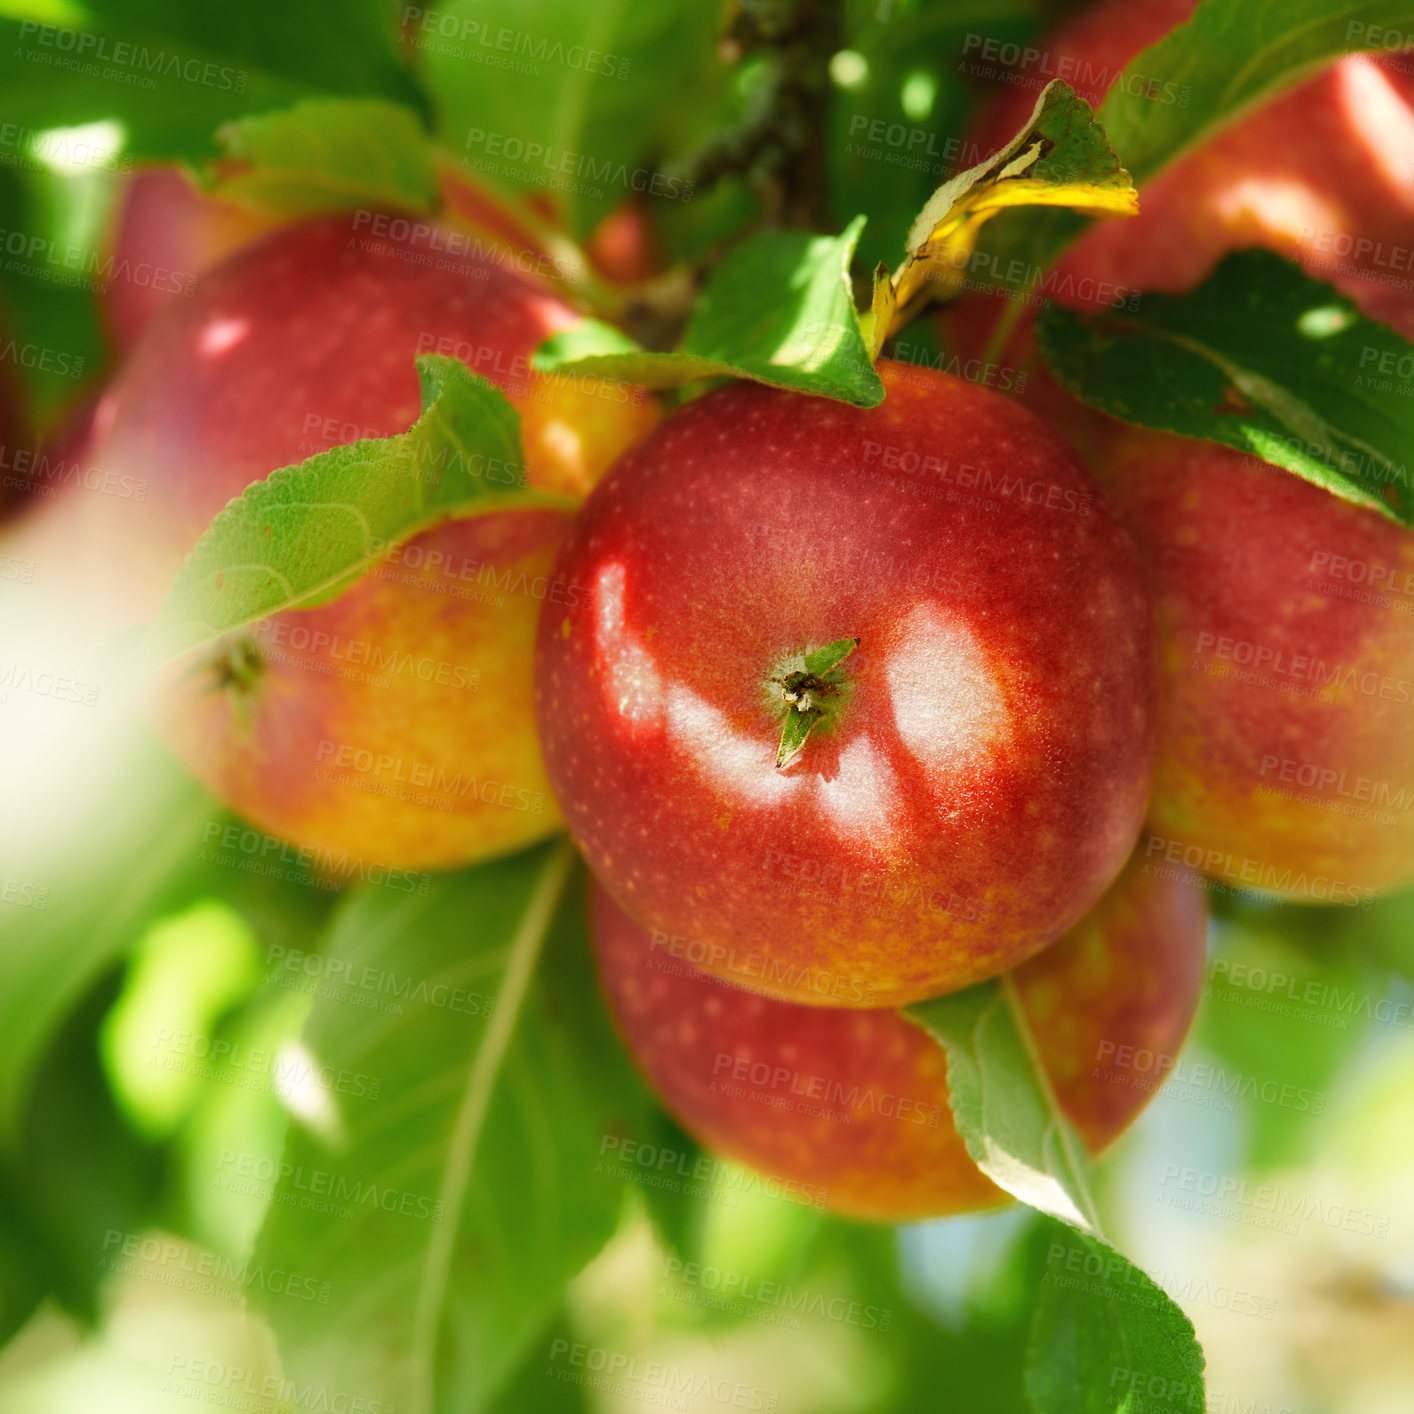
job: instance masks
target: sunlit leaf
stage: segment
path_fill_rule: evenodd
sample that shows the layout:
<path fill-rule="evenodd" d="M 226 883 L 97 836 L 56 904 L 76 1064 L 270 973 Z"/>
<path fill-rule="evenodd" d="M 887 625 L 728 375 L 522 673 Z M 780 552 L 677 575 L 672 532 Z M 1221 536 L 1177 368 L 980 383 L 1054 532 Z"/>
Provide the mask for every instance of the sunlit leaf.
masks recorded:
<path fill-rule="evenodd" d="M 533 366 L 540 371 L 564 370 L 657 388 L 675 387 L 718 376 L 738 377 L 869 407 L 883 401 L 883 391 L 854 309 L 849 271 L 853 250 L 865 220 L 861 216 L 836 238 L 781 231 L 764 232 L 738 245 L 721 262 L 697 301 L 680 347 L 670 354 L 645 350 L 614 327 L 587 321 L 546 341 L 536 355 Z"/>

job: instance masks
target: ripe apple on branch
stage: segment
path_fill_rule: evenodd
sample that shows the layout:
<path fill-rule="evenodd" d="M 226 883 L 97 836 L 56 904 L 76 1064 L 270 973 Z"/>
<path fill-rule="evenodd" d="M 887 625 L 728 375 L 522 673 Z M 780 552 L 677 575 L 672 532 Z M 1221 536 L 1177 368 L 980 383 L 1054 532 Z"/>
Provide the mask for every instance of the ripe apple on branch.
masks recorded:
<path fill-rule="evenodd" d="M 9 745 L 31 780 L 84 775 L 151 734 L 184 808 L 91 841 L 102 869 L 0 942 L 0 1129 L 50 1131 L 48 1051 L 68 1026 L 103 1062 L 96 1134 L 120 1111 L 181 1192 L 104 1219 L 104 1252 L 161 1223 L 262 1272 L 306 1267 L 316 1300 L 240 1293 L 295 1386 L 418 1411 L 541 1408 L 546 1378 L 640 1369 L 638 1328 L 656 1328 L 664 1293 L 632 1288 L 645 1251 L 678 1264 L 768 1226 L 776 1265 L 870 1297 L 937 1234 L 879 1228 L 1026 1204 L 1004 1337 L 1029 1414 L 1128 1408 L 1141 1387 L 1181 1409 L 1205 1404 L 1196 1328 L 1159 1273 L 1134 1175 L 1157 1146 L 1214 1166 L 1242 1139 L 1248 1171 L 1301 1161 L 1281 1096 L 1336 1088 L 1339 1038 L 1285 1007 L 1300 969 L 1375 1012 L 1414 880 L 1414 402 L 1387 385 L 1414 356 L 1408 281 L 1414 91 L 1405 38 L 1333 1 L 1145 0 L 1072 6 L 1049 37 L 1031 8 L 784 0 L 506 15 L 413 5 L 392 28 L 351 11 L 336 46 L 287 45 L 304 11 L 235 26 L 152 2 L 167 44 L 246 56 L 250 98 L 144 89 L 96 128 L 124 163 L 55 207 L 73 225 L 119 193 L 88 257 L 115 277 L 81 296 L 103 376 L 0 418 L 45 432 L 0 549 Z M 1162 1088 L 1190 1034 L 1270 1110 L 1182 1126 L 1156 1105 L 1097 1190 L 1090 1169 Z M 111 40 L 77 18 L 17 21 L 15 104 L 38 131 L 72 96 L 103 80 L 52 60 Z M 906 1405 L 978 1332 L 949 1337 L 900 1281 L 892 1301 L 925 1334 L 898 1359 L 841 1331 L 840 1358 L 899 1367 Z M 13 813 L 0 904 L 39 898 L 38 796 Z M 730 1176 L 833 1213 L 714 1212 Z M 55 685 L 93 662 L 95 711 L 69 725 Z M 18 327 L 64 304 L 40 277 L 3 311 Z M 29 1217 L 41 1195 L 0 1147 L 0 1184 Z M 724 1307 L 709 1362 L 742 1358 Z M 1216 983 L 1245 948 L 1248 992 Z M 979 1218 L 939 1242 L 1012 1231 Z M 671 1155 L 653 1175 L 606 1156 Z M 1201 1171 L 1216 1195 L 1248 1181 Z"/>

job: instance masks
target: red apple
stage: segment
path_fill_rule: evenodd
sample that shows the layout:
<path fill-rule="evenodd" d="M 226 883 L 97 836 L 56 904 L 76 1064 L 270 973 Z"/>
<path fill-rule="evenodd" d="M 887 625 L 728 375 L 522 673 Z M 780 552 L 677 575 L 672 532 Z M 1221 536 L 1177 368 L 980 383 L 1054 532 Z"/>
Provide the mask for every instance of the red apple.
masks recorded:
<path fill-rule="evenodd" d="M 896 1010 L 853 1011 L 808 1007 L 761 997 L 700 972 L 676 954 L 670 937 L 636 926 L 600 886 L 592 901 L 593 936 L 603 986 L 622 1037 L 644 1076 L 676 1118 L 706 1145 L 765 1173 L 823 1191 L 825 1206 L 852 1216 L 901 1222 L 993 1206 L 1006 1198 L 972 1163 L 954 1127 L 947 1094 L 945 1051 Z M 1092 1153 L 1101 1150 L 1136 1117 L 1183 1042 L 1201 993 L 1206 911 L 1195 875 L 1145 864 L 1141 851 L 1091 913 L 1067 935 L 1010 975 L 1057 1099 Z"/>
<path fill-rule="evenodd" d="M 113 270 L 103 293 L 109 328 L 120 351 L 129 349 L 158 310 L 174 298 L 191 298 L 202 274 L 267 233 L 300 220 L 296 214 L 206 194 L 191 175 L 172 165 L 139 168 L 126 179 L 118 200 L 108 247 Z M 447 220 L 479 236 L 482 254 L 548 286 L 557 269 L 554 258 L 541 248 L 536 236 L 501 202 L 452 163 L 442 162 L 438 168 L 438 185 Z"/>
<path fill-rule="evenodd" d="M 283 228 L 205 275 L 193 298 L 174 301 L 152 322 L 100 409 L 98 457 L 106 476 L 141 478 L 147 499 L 121 511 L 91 496 L 84 510 L 109 532 L 110 573 L 143 586 L 150 610 L 215 512 L 253 480 L 337 443 L 406 431 L 421 412 L 414 358 L 419 351 L 450 353 L 500 385 L 522 412 L 528 467 L 487 468 L 494 480 L 581 490 L 657 417 L 651 400 L 634 389 L 530 374 L 527 359 L 541 339 L 578 318 L 563 302 L 490 261 L 459 253 L 447 232 L 417 231 L 415 223 L 364 212 Z M 278 615 L 186 664 L 163 712 L 173 746 L 217 795 L 269 832 L 312 848 L 408 869 L 449 865 L 515 848 L 558 825 L 534 733 L 530 699 L 533 629 L 541 603 L 564 598 L 549 569 L 569 516 L 542 511 L 493 514 L 443 525 L 401 547 L 338 599 L 318 609 Z"/>
<path fill-rule="evenodd" d="M 113 273 L 104 290 L 104 304 L 113 339 L 121 351 L 129 349 L 156 312 L 174 298 L 191 298 L 200 276 L 227 256 L 291 218 L 204 195 L 184 172 L 172 166 L 136 170 L 126 181 L 118 202 L 110 245 Z"/>
<path fill-rule="evenodd" d="M 1046 297 L 1074 309 L 1098 309 L 1148 290 L 1180 293 L 1202 283 L 1225 254 L 1255 245 L 1278 251 L 1351 296 L 1369 316 L 1414 333 L 1414 285 L 1408 275 L 1414 214 L 1414 65 L 1408 56 L 1355 53 L 1246 114 L 1143 184 L 1137 217 L 1097 222 L 1045 278 Z M 972 147 L 985 153 L 1004 145 L 1029 118 L 1039 84 L 1049 77 L 1064 77 L 1096 108 L 1136 57 L 1189 17 L 1198 0 L 1100 0 L 1044 40 L 1030 70 L 1018 68 L 976 131 Z M 1103 420 L 1060 392 L 1044 372 L 1028 379 L 1022 400 L 1079 444 L 1104 435 Z M 1001 298 L 973 293 L 942 316 L 946 338 L 961 354 L 982 356 L 1003 307 Z M 1161 104 L 1188 102 L 1181 84 L 1160 82 L 1140 68 L 1124 82 Z M 1032 315 L 1022 316 L 1000 357 L 1014 369 L 1033 357 Z"/>
<path fill-rule="evenodd" d="M 1258 887 L 1302 901 L 1354 904 L 1414 878 L 1414 535 L 1303 480 L 1230 451 L 1130 428 L 1110 435 L 1099 461 L 1152 555 L 1167 689 L 1150 822 L 1174 857 L 1236 885 Z"/>
<path fill-rule="evenodd" d="M 1256 108 L 1143 184 L 1137 217 L 1099 222 L 1075 245 L 1046 282 L 1047 296 L 1074 308 L 1102 308 L 1128 293 L 1153 290 L 1181 292 L 1201 282 L 1225 254 L 1254 245 L 1278 251 L 1357 298 L 1374 318 L 1403 318 L 1414 308 L 1409 271 L 1414 201 L 1414 62 L 1407 56 L 1356 53 Z M 1094 5 L 1039 45 L 1038 78 L 1064 76 L 1096 107 L 1137 56 L 1190 16 L 1198 0 L 1128 0 Z M 980 151 L 1001 147 L 1027 121 L 1037 89 L 1017 81 L 1005 92 L 976 135 Z M 974 346 L 996 312 L 993 301 L 968 300 L 957 319 L 969 346 Z M 1152 92 L 1155 104 L 1186 103 L 1183 88 L 1137 71 L 1125 83 L 1135 92 Z"/>
<path fill-rule="evenodd" d="M 1165 709 L 1150 822 L 1170 853 L 1233 883 L 1258 886 L 1304 901 L 1356 902 L 1414 876 L 1414 536 L 1291 475 L 1220 446 L 1129 428 L 1082 407 L 1043 376 L 1029 380 L 1026 401 L 1086 453 L 1144 545 L 1159 605 L 1165 667 Z M 1241 120 L 1143 186 L 1138 219 L 1097 224 L 1059 266 L 1051 292 L 1062 304 L 1093 307 L 1135 290 L 1183 291 L 1201 281 L 1224 253 L 1253 243 L 1279 251 L 1353 296 L 1367 312 L 1414 334 L 1414 299 L 1398 268 L 1409 263 L 1414 215 L 1414 67 L 1407 58 L 1353 55 Z M 1096 101 L 1130 59 L 1191 10 L 1191 0 L 1163 0 L 1147 6 L 1097 6 L 1043 46 L 1053 64 L 1067 63 Z M 989 301 L 966 300 L 952 321 L 971 348 L 986 334 Z M 998 142 L 1025 118 L 1026 94 L 1006 102 L 989 133 Z M 1009 358 L 1025 357 L 1031 331 L 1023 322 Z M 1379 380 L 1353 369 L 1379 394 Z"/>
<path fill-rule="evenodd" d="M 420 351 L 453 355 L 502 388 L 521 414 L 528 474 L 539 485 L 583 493 L 627 442 L 655 421 L 655 407 L 643 394 L 614 385 L 530 373 L 528 359 L 541 339 L 578 321 L 574 311 L 544 289 L 473 253 L 467 237 L 412 219 L 362 211 L 285 227 L 244 249 L 205 276 L 193 298 L 172 302 L 125 364 L 98 414 L 104 468 L 142 473 L 149 483 L 143 553 L 159 557 L 153 578 L 159 591 L 217 511 L 252 481 L 333 445 L 405 431 L 420 415 L 420 392 L 413 361 Z"/>
<path fill-rule="evenodd" d="M 1129 855 L 1143 811 L 1151 768 L 1155 678 L 1151 610 L 1133 548 L 1081 466 L 1035 419 L 996 394 L 941 374 L 881 364 L 888 399 L 873 411 L 742 383 L 713 392 L 680 410 L 613 468 L 589 499 L 558 559 L 555 578 L 578 588 L 579 602 L 542 616 L 537 661 L 537 709 L 550 777 L 576 840 L 616 900 L 643 926 L 706 941 L 705 969 L 782 999 L 838 1006 L 901 1004 L 997 974 L 1053 941 L 1093 904 Z M 804 656 L 854 638 L 859 647 L 812 682 Z M 783 729 L 815 723 L 793 763 L 779 768 Z"/>

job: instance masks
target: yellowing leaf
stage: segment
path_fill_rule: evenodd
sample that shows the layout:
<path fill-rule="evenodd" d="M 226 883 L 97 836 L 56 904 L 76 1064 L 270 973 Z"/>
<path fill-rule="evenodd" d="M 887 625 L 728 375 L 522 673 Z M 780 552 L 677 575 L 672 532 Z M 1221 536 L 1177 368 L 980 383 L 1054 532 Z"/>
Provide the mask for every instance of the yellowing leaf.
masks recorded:
<path fill-rule="evenodd" d="M 962 287 L 982 226 L 1000 211 L 1019 206 L 1061 206 L 1088 215 L 1135 215 L 1139 205 L 1131 178 L 1110 147 L 1088 104 L 1063 81 L 1054 81 L 1042 93 L 1027 125 L 999 152 L 941 185 L 921 210 L 908 235 L 906 261 L 893 276 L 887 295 L 876 282 L 871 337 L 876 349 L 925 302 L 952 297 Z"/>
<path fill-rule="evenodd" d="M 860 324 L 873 359 L 877 361 L 883 345 L 892 330 L 896 307 L 895 295 L 888 268 L 881 263 L 875 269 L 870 310 L 860 316 Z"/>

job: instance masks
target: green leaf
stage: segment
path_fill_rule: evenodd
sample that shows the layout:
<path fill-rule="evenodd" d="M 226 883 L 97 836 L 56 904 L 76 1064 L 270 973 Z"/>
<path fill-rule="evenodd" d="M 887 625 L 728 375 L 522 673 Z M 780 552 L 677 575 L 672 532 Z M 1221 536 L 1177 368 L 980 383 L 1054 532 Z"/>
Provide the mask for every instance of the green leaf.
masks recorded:
<path fill-rule="evenodd" d="M 1103 1242 L 1053 1224 L 1044 1277 L 1038 1284 L 1025 1360 L 1025 1388 L 1035 1414 L 1134 1414 L 1142 1410 L 1203 1411 L 1206 1407 L 1203 1378 L 1204 1358 L 1190 1320 L 1155 1283 Z"/>
<path fill-rule="evenodd" d="M 1394 1004 L 1386 998 L 1388 979 L 1381 978 L 1370 954 L 1380 924 L 1374 912 L 1324 908 L 1277 905 L 1241 921 L 1215 920 L 1216 944 L 1195 1039 L 1214 1057 L 1209 1089 L 1231 1093 L 1245 1112 L 1246 1161 L 1256 1167 L 1292 1166 L 1306 1160 L 1321 1136 L 1322 1124 L 1343 1071 L 1367 1043 L 1380 1015 L 1394 1014 Z M 1181 1062 L 1176 1081 L 1185 1080 Z"/>
<path fill-rule="evenodd" d="M 626 201 L 658 194 L 675 203 L 690 202 L 695 193 L 678 180 L 653 180 L 663 158 L 686 149 L 717 109 L 728 80 L 714 44 L 721 11 L 717 0 L 682 0 L 670 5 L 636 3 L 632 0 L 452 0 L 441 6 L 405 10 L 404 43 L 417 58 L 442 114 L 441 128 L 471 179 L 508 192 L 539 194 L 559 207 L 572 236 L 583 239 L 601 218 Z"/>
<path fill-rule="evenodd" d="M 967 37 L 985 25 L 984 34 L 1002 44 L 1035 42 L 1037 23 L 1030 0 L 1007 0 L 984 7 L 848 5 L 845 48 L 864 58 L 864 73 L 832 88 L 827 142 L 831 205 L 840 224 L 861 210 L 870 214 L 858 254 L 867 267 L 896 259 L 912 221 L 931 193 L 947 175 L 973 163 L 981 155 L 966 132 L 975 95 L 958 61 Z M 917 102 L 919 92 L 930 94 L 925 111 Z"/>
<path fill-rule="evenodd" d="M 1279 940 L 1283 947 L 1300 949 L 1310 968 L 1329 966 L 1339 969 L 1356 963 L 1368 969 L 1377 968 L 1408 981 L 1414 981 L 1414 887 L 1408 886 L 1383 893 L 1360 909 L 1298 904 L 1212 893 L 1209 904 L 1216 916 L 1250 934 Z M 1351 996 L 1336 989 L 1326 995 L 1325 1000 L 1341 999 L 1350 1004 Z M 1371 1020 L 1370 1013 L 1362 1010 L 1356 1019 Z"/>
<path fill-rule="evenodd" d="M 717 376 L 739 377 L 870 408 L 885 396 L 855 315 L 849 275 L 851 257 L 865 220 L 858 216 L 838 238 L 780 231 L 763 232 L 737 246 L 723 259 L 698 300 L 678 351 L 660 354 L 643 349 L 615 328 L 587 321 L 544 342 L 532 362 L 539 371 L 567 370 L 659 388 L 674 387 Z"/>
<path fill-rule="evenodd" d="M 1185 1395 L 1196 1386 L 1202 1409 L 1202 1354 L 1189 1321 L 1167 1295 L 1102 1240 L 1087 1182 L 1088 1165 L 1082 1145 L 1056 1099 L 1010 978 L 1003 977 L 904 1009 L 903 1014 L 934 1036 L 946 1049 L 949 1099 L 957 1129 L 976 1165 L 1001 1188 L 1075 1231 L 1058 1230 L 1037 1295 L 1025 1364 L 1026 1391 L 1038 1414 L 1122 1414 L 1137 1407 L 1119 1373 L 1186 1379 Z"/>
<path fill-rule="evenodd" d="M 0 166 L 0 230 L 25 232 L 38 243 L 32 253 L 1 262 L 6 267 L 0 282 L 0 404 L 14 391 L 28 425 L 22 432 L 10 422 L 7 462 L 13 468 L 20 448 L 36 449 L 35 430 L 45 430 L 71 411 L 82 389 L 101 371 L 110 354 L 93 291 L 60 276 L 64 255 L 70 247 L 80 246 L 96 252 L 101 245 L 104 222 L 118 178 L 116 173 L 103 170 L 64 174 L 53 172 L 22 149 L 8 153 L 11 165 Z"/>
<path fill-rule="evenodd" d="M 1010 980 L 1004 977 L 903 1009 L 903 1014 L 931 1034 L 946 1049 L 949 1097 L 957 1129 L 977 1167 L 1003 1190 L 1033 1207 L 1089 1233 L 1099 1234 L 1099 1225 L 1087 1184 L 1085 1151 L 1054 1095 Z"/>
<path fill-rule="evenodd" d="M 1053 304 L 1044 310 L 1036 327 L 1040 348 L 1053 375 L 1069 393 L 1123 421 L 1217 442 L 1253 454 L 1405 525 L 1414 523 L 1414 500 L 1409 463 L 1414 444 L 1414 403 L 1387 394 L 1389 379 L 1377 371 L 1411 357 L 1411 346 L 1387 327 L 1362 316 L 1353 302 L 1275 254 L 1255 249 L 1229 256 L 1200 288 L 1181 296 L 1146 294 L 1135 308 L 1081 314 Z"/>
<path fill-rule="evenodd" d="M 1044 88 L 1026 126 L 1001 150 L 938 186 L 915 220 L 906 240 L 907 257 L 887 288 L 876 285 L 871 333 L 874 350 L 925 302 L 954 295 L 967 277 L 969 263 L 984 224 L 1011 207 L 1062 207 L 1092 215 L 1136 215 L 1139 205 L 1129 173 L 1121 166 L 1087 103 L 1066 83 L 1057 79 Z"/>
<path fill-rule="evenodd" d="M 213 133 L 230 118 L 282 108 L 315 93 L 376 96 L 420 106 L 422 101 L 396 54 L 388 12 L 377 0 L 350 0 L 339 8 L 336 24 L 322 0 L 255 0 L 232 6 L 174 4 L 164 0 L 104 0 L 60 24 L 0 18 L 0 81 L 7 121 L 37 129 L 114 121 L 123 128 L 123 151 L 140 160 L 202 160 L 214 152 Z"/>
<path fill-rule="evenodd" d="M 1285 0 L 1280 4 L 1252 4 L 1250 0 L 1204 0 L 1188 20 L 1134 59 L 1124 72 L 1145 75 L 1146 83 L 1117 83 L 1100 108 L 1100 119 L 1138 182 L 1142 182 L 1252 107 L 1333 60 L 1363 49 L 1378 49 L 1390 32 L 1403 33 L 1409 29 L 1410 11 L 1406 0 Z M 1173 85 L 1186 101 L 1155 101 L 1152 84 Z"/>
<path fill-rule="evenodd" d="M 40 1299 L 50 1295 L 67 1310 L 88 1321 L 97 1318 L 105 1272 L 100 1258 L 106 1232 L 141 1232 L 152 1219 L 160 1191 L 161 1167 L 159 1153 L 132 1133 L 116 1109 L 94 1046 L 94 1033 L 111 991 L 103 985 L 88 994 L 55 1034 L 38 1067 L 22 1120 L 20 1153 L 13 1159 L 0 1160 L 0 1340 L 9 1339 Z"/>
<path fill-rule="evenodd" d="M 323 0 L 249 0 L 238 6 L 188 5 L 176 0 L 90 0 L 86 7 L 100 23 L 109 24 L 131 35 L 185 43 L 328 93 L 382 96 L 404 101 L 419 99 L 398 53 L 396 32 L 387 8 L 377 0 L 343 0 L 334 19 Z"/>
<path fill-rule="evenodd" d="M 220 814 L 219 807 L 160 751 L 155 741 L 144 741 L 97 789 L 63 801 L 61 820 L 67 823 L 73 839 L 87 839 L 80 858 L 53 859 L 51 849 L 30 861 L 7 850 L 5 877 L 23 887 L 10 890 L 20 905 L 0 912 L 0 1131 L 11 1145 L 37 1062 L 63 1017 L 152 921 L 184 895 L 205 824 Z M 96 829 L 94 820 L 117 820 L 121 809 L 122 828 Z"/>
<path fill-rule="evenodd" d="M 878 1327 L 865 1330 L 873 1374 L 868 1405 L 869 1414 L 919 1414 L 920 1408 L 1004 1414 L 1033 1414 L 1023 1390 L 1023 1363 L 1037 1256 L 1031 1224 L 1019 1225 L 997 1216 L 932 1224 L 921 1242 L 888 1226 L 826 1219 L 808 1253 L 816 1261 L 796 1278 L 799 1285 L 819 1289 L 834 1258 L 841 1264 L 851 1297 L 863 1310 L 878 1312 Z M 921 1390 L 947 1390 L 946 1402 L 936 1406 L 920 1403 Z M 938 1271 L 945 1273 L 946 1304 L 928 1286 Z"/>
<path fill-rule="evenodd" d="M 559 1305 L 565 1284 L 611 1236 L 624 1205 L 620 1182 L 595 1172 L 607 1136 L 621 1134 L 648 1105 L 600 1003 L 583 928 L 584 895 L 572 849 L 563 840 L 482 868 L 438 878 L 424 898 L 364 888 L 348 896 L 325 950 L 330 963 L 409 980 L 414 987 L 401 1015 L 388 1015 L 324 997 L 314 1002 L 302 1043 L 325 1073 L 375 1076 L 378 1096 L 331 1095 L 338 1112 L 322 1133 L 295 1127 L 284 1154 L 288 1169 L 258 1242 L 257 1258 L 316 1273 L 331 1284 L 329 1304 L 271 1301 L 267 1313 L 278 1334 L 285 1367 L 298 1381 L 352 1387 L 411 1414 L 483 1409 L 520 1362 Z M 354 1216 L 335 1222 L 298 1204 L 297 1176 L 317 1169 L 382 1195 L 381 1201 L 354 1201 Z M 490 1018 L 453 1004 L 459 994 L 492 999 Z"/>
<path fill-rule="evenodd" d="M 284 1098 L 271 1086 L 249 1085 L 239 1071 L 214 1069 L 203 1077 L 197 1100 L 167 1154 L 178 1214 L 170 1226 L 204 1247 L 239 1261 L 251 1252 L 268 1208 L 268 1188 L 236 1182 L 241 1168 L 271 1175 L 277 1173 L 291 1120 Z M 291 980 L 287 975 L 260 992 L 235 1013 L 204 1033 L 230 1046 L 230 1055 L 277 1055 L 297 1041 L 308 1011 L 307 992 L 317 990 L 322 979 L 300 978 L 307 990 L 279 985 Z M 307 965 L 312 957 L 307 932 L 290 947 Z"/>
<path fill-rule="evenodd" d="M 573 509 L 572 499 L 522 486 L 509 491 L 499 489 L 522 468 L 517 416 L 502 392 L 454 359 L 424 354 L 416 360 L 422 384 L 423 415 L 408 433 L 339 446 L 254 483 L 218 515 L 182 567 L 142 651 L 155 662 L 179 654 L 239 627 L 296 605 L 307 607 L 333 596 L 383 556 L 389 546 L 452 516 L 542 505 Z"/>
<path fill-rule="evenodd" d="M 589 1383 L 547 1378 L 544 1350 L 562 1340 L 566 1347 L 580 1339 L 567 1312 L 561 1311 L 543 1337 L 487 1408 L 487 1414 L 523 1414 L 530 1409 L 539 1414 L 596 1414 Z"/>
<path fill-rule="evenodd" d="M 642 1206 L 660 1243 L 666 1250 L 685 1256 L 691 1251 L 704 1221 L 703 1214 L 710 1201 L 705 1192 L 691 1185 L 647 1185 L 638 1190 L 636 1199 Z M 681 1128 L 676 1119 L 656 1104 L 642 1118 L 638 1130 L 642 1142 L 653 1146 L 654 1152 L 670 1152 L 681 1157 L 677 1165 L 681 1171 L 690 1172 L 704 1152 L 698 1140 Z"/>
<path fill-rule="evenodd" d="M 225 125 L 216 136 L 227 159 L 243 164 L 233 173 L 225 162 L 214 171 L 210 186 L 220 196 L 279 210 L 306 213 L 370 206 L 428 212 L 438 197 L 432 147 L 417 115 L 405 107 L 378 99 L 310 99 L 281 112 L 241 119 Z"/>
<path fill-rule="evenodd" d="M 1188 19 L 1128 64 L 1097 113 L 1111 144 L 1139 185 L 1266 99 L 1304 79 L 1322 65 L 1363 49 L 1379 47 L 1382 35 L 1409 30 L 1408 0 L 1286 0 L 1279 4 L 1253 4 L 1251 0 L 1204 0 Z M 979 257 L 969 273 L 977 280 L 996 279 L 1018 298 L 1042 276 L 1086 229 L 1087 221 L 1070 211 L 1007 213 L 990 226 L 979 245 Z M 1020 287 L 1000 274 L 1014 269 L 1028 272 L 1027 284 Z"/>
<path fill-rule="evenodd" d="M 4 841 L 6 901 L 0 908 L 0 1147 L 12 1147 L 40 1057 L 73 1007 L 155 924 L 203 899 L 218 897 L 242 914 L 262 943 L 299 947 L 327 910 L 331 894 L 301 867 L 285 868 L 282 876 L 248 871 L 249 858 L 237 850 L 208 849 L 205 842 L 222 840 L 233 818 L 175 763 L 147 729 L 137 731 L 100 733 L 96 740 L 72 742 L 70 752 L 84 767 L 74 788 L 50 784 L 48 791 L 22 790 L 18 798 L 28 830 L 6 830 Z M 238 825 L 237 835 L 256 833 Z"/>
<path fill-rule="evenodd" d="M 1379 895 L 1372 903 L 1370 913 L 1362 913 L 1359 920 L 1346 919 L 1334 930 L 1338 935 L 1349 936 L 1350 944 L 1372 963 L 1407 981 L 1414 981 L 1414 888 L 1405 888 Z M 1307 922 L 1315 922 L 1321 945 L 1326 944 L 1328 919 L 1310 920 L 1309 915 L 1329 915 L 1329 908 L 1310 908 Z"/>
<path fill-rule="evenodd" d="M 152 1039 L 164 1029 L 208 1037 L 226 1014 L 248 998 L 261 978 L 259 945 L 246 921 L 220 900 L 207 899 L 151 927 L 132 949 L 123 988 L 103 1022 L 99 1043 L 111 1085 L 133 1127 L 155 1139 L 169 1137 L 193 1105 L 202 1088 L 202 1077 L 194 1072 L 168 1069 L 152 1065 Z"/>
<path fill-rule="evenodd" d="M 1129 173 L 1121 166 L 1088 104 L 1063 81 L 1055 80 L 1042 91 L 1027 126 L 1001 150 L 938 187 L 911 226 L 906 243 L 912 255 L 936 246 L 958 245 L 969 228 L 975 228 L 999 210 L 1015 206 L 1059 206 L 1092 214 L 1135 214 L 1138 200 Z"/>

